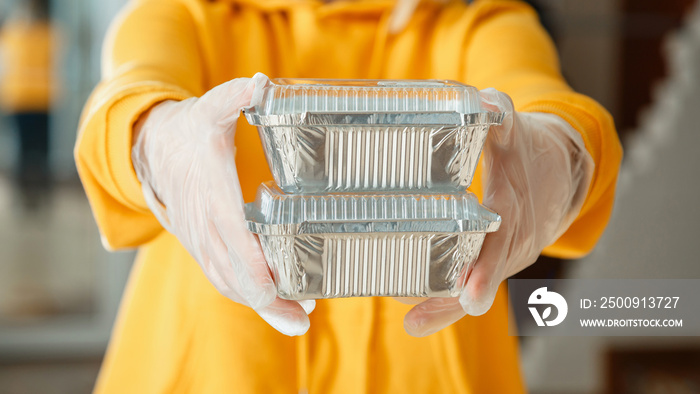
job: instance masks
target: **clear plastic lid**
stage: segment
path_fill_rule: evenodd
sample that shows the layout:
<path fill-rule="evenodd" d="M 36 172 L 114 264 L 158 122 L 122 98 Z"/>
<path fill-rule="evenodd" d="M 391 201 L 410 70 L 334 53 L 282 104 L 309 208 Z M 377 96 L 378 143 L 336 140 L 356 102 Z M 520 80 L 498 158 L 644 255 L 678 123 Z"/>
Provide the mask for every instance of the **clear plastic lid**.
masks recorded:
<path fill-rule="evenodd" d="M 274 79 L 266 89 L 261 104 L 246 111 L 247 118 L 253 125 L 273 125 L 285 123 L 296 124 L 303 121 L 321 124 L 330 122 L 342 124 L 358 124 L 362 123 L 379 124 L 402 122 L 426 124 L 437 123 L 460 124 L 464 115 L 487 114 L 482 109 L 478 90 L 474 87 L 451 81 L 429 80 L 335 80 L 313 79 Z M 498 119 L 471 119 L 470 123 L 482 122 L 497 123 Z M 322 115 L 319 119 L 298 118 L 307 114 Z M 347 117 L 327 117 L 331 114 L 343 114 Z M 361 114 L 373 114 L 368 119 Z M 387 117 L 387 113 L 395 115 Z"/>
<path fill-rule="evenodd" d="M 278 115 L 311 112 L 319 113 L 336 112 L 446 112 L 473 113 L 481 111 L 478 90 L 473 87 L 450 81 L 426 80 L 332 80 L 310 79 L 274 79 L 268 89 L 259 110 L 259 114 Z"/>
<path fill-rule="evenodd" d="M 492 232 L 497 230 L 500 225 L 500 216 L 480 204 L 473 193 L 467 192 L 439 195 L 385 194 L 365 193 L 352 194 L 298 195 L 285 194 L 272 182 L 261 184 L 255 203 L 246 204 L 246 217 L 249 229 L 254 233 L 273 235 L 295 235 L 304 233 L 393 232 Z"/>

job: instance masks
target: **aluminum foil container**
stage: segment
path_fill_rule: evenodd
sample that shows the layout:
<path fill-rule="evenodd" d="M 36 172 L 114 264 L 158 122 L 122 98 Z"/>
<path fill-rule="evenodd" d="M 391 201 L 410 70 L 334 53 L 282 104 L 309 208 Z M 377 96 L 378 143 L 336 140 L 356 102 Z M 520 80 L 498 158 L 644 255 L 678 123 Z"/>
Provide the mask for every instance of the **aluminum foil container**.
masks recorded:
<path fill-rule="evenodd" d="M 477 88 L 450 81 L 346 80 L 314 80 L 274 79 L 266 89 L 261 104 L 245 111 L 248 122 L 258 127 L 266 156 L 275 180 L 284 192 L 310 194 L 317 193 L 366 191 L 429 192 L 435 193 L 463 191 L 470 185 L 490 125 L 502 123 L 502 113 L 484 112 Z"/>
<path fill-rule="evenodd" d="M 372 296 L 417 297 L 456 297 L 463 287 L 467 269 L 477 258 L 486 233 L 496 231 L 500 224 L 500 216 L 480 205 L 476 197 L 468 192 L 443 195 L 379 194 L 344 194 L 320 196 L 306 195 L 286 195 L 271 182 L 261 185 L 255 202 L 245 206 L 248 229 L 258 236 L 281 298 L 293 300 Z"/>

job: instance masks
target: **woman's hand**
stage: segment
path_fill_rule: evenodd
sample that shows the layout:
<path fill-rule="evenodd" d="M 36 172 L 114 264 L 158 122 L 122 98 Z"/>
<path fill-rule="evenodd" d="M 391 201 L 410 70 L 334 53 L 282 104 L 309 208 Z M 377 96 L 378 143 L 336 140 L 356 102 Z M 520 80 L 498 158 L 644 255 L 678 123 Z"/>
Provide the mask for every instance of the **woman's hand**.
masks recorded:
<path fill-rule="evenodd" d="M 273 327 L 287 335 L 303 335 L 309 327 L 308 315 L 316 305 L 314 301 L 295 302 L 277 298 L 274 284 L 257 239 L 246 229 L 242 195 L 235 161 L 234 132 L 241 109 L 259 103 L 268 78 L 260 73 L 251 78 L 234 79 L 213 89 L 200 98 L 194 98 L 180 102 L 168 101 L 158 104 L 142 117 L 135 127 L 132 160 L 148 205 L 166 230 L 175 235 L 199 264 L 207 277 L 220 293 L 234 301 L 252 308 Z"/>
<path fill-rule="evenodd" d="M 586 197 L 594 166 L 592 158 L 586 150 L 580 134 L 561 118 L 553 114 L 515 112 L 509 96 L 492 89 L 480 92 L 485 109 L 507 113 L 503 124 L 491 128 L 484 149 L 484 192 L 483 204 L 502 215 L 502 224 L 498 231 L 487 236 L 478 259 L 467 276 L 466 286 L 458 298 L 432 298 L 414 307 L 405 317 L 404 325 L 407 332 L 415 336 L 430 335 L 455 322 L 467 314 L 476 316 L 486 313 L 493 303 L 499 286 L 502 281 L 534 263 L 544 248 L 554 242 L 566 231 L 578 214 Z"/>

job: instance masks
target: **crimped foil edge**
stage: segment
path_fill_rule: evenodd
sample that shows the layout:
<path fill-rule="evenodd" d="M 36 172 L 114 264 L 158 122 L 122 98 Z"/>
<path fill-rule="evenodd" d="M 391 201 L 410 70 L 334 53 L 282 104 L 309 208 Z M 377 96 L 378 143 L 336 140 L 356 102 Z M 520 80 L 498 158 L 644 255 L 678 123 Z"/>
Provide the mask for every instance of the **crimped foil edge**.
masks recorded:
<path fill-rule="evenodd" d="M 400 112 L 350 113 L 319 113 L 309 112 L 279 115 L 266 115 L 257 113 L 255 108 L 244 110 L 247 121 L 253 126 L 314 126 L 365 125 L 410 126 L 420 125 L 425 126 L 441 126 L 450 125 L 454 126 L 493 125 L 501 124 L 505 115 L 504 113 L 491 112 L 471 113 L 466 114 L 455 112 L 426 112 L 404 113 Z"/>
<path fill-rule="evenodd" d="M 371 221 L 344 221 L 306 222 L 290 224 L 268 224 L 257 222 L 253 220 L 247 220 L 246 224 L 249 231 L 259 235 L 286 236 L 336 234 L 398 233 L 442 233 L 447 234 L 470 233 L 488 233 L 497 231 L 501 224 L 500 215 L 496 221 L 478 220 L 435 219 L 431 220 L 393 220 Z"/>

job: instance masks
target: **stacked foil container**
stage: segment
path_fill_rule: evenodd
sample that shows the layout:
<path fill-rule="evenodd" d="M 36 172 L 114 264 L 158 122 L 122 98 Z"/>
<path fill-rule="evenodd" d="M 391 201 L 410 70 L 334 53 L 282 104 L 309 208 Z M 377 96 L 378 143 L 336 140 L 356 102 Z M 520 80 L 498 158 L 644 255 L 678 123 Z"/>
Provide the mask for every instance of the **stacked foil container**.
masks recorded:
<path fill-rule="evenodd" d="M 502 113 L 483 112 L 477 88 L 449 81 L 276 79 L 266 88 L 261 104 L 245 111 L 248 122 L 258 127 L 268 163 L 275 181 L 260 185 L 256 201 L 245 206 L 248 229 L 258 236 L 281 298 L 294 300 L 367 296 L 419 297 L 454 297 L 463 289 L 468 270 L 477 258 L 486 233 L 497 231 L 501 217 L 479 203 L 477 198 L 466 190 L 472 180 L 489 127 L 502 121 Z"/>

